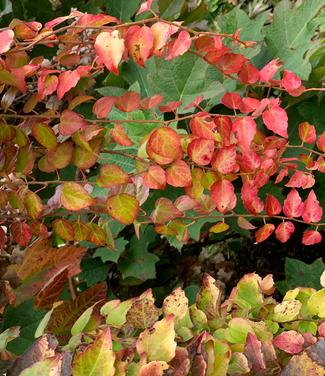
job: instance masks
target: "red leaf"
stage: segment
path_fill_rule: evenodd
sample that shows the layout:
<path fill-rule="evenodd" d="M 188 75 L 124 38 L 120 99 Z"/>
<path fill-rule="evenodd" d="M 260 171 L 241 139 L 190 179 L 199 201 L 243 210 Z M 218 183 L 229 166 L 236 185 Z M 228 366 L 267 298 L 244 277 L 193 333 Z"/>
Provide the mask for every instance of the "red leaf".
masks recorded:
<path fill-rule="evenodd" d="M 199 107 L 199 105 L 204 99 L 204 95 L 200 95 L 198 96 L 193 100 L 195 101 L 190 102 L 186 107 L 185 105 L 184 110 L 187 110 L 193 108 Z"/>
<path fill-rule="evenodd" d="M 294 74 L 293 72 L 286 70 L 284 70 L 283 76 L 281 82 L 281 84 L 289 93 L 294 92 L 301 87 L 301 79 Z"/>
<path fill-rule="evenodd" d="M 263 351 L 262 353 L 262 344 L 255 335 L 249 332 L 247 335 L 246 342 L 244 349 L 244 354 L 252 365 L 252 371 L 255 373 L 267 368 L 266 367 Z"/>
<path fill-rule="evenodd" d="M 289 137 L 288 136 L 287 130 L 288 126 L 288 118 L 287 114 L 285 110 L 278 106 L 271 106 L 273 107 L 268 110 L 264 111 L 262 115 L 263 121 L 265 125 L 268 129 L 281 136 L 285 138 Z"/>
<path fill-rule="evenodd" d="M 275 60 L 272 60 L 265 66 L 261 69 L 259 73 L 261 82 L 266 82 L 270 81 L 281 66 L 283 64 L 277 59 L 273 59 Z"/>
<path fill-rule="evenodd" d="M 259 107 L 260 101 L 257 99 L 248 97 L 244 97 L 243 99 L 242 97 L 242 102 L 239 109 L 243 113 L 249 113 L 254 111 Z"/>
<path fill-rule="evenodd" d="M 152 32 L 153 36 L 153 54 L 162 57 L 163 51 L 164 53 L 164 48 L 170 36 L 177 32 L 179 28 L 177 26 L 168 24 L 165 22 L 155 22 L 151 27 Z"/>
<path fill-rule="evenodd" d="M 242 104 L 242 99 L 238 93 L 234 92 L 235 93 L 225 93 L 221 99 L 221 103 L 225 105 L 227 107 L 234 110 L 240 108 Z"/>
<path fill-rule="evenodd" d="M 190 120 L 190 127 L 193 134 L 194 135 L 198 137 L 204 138 L 206 139 L 215 140 L 215 135 L 213 131 L 216 127 L 216 125 L 210 115 L 202 112 L 203 113 L 198 113 L 198 115 L 194 117 Z"/>
<path fill-rule="evenodd" d="M 28 224 L 21 222 L 15 222 L 10 225 L 10 229 L 13 239 L 13 241 L 19 244 L 20 246 L 25 247 L 28 245 L 32 237 L 32 233 L 30 228 Z"/>
<path fill-rule="evenodd" d="M 155 160 L 155 154 L 162 157 L 166 158 L 170 161 L 165 164 L 168 164 L 177 159 L 181 156 L 181 145 L 180 140 L 178 134 L 174 129 L 165 126 L 163 127 L 157 128 L 153 131 L 151 133 L 147 143 L 146 148 L 149 157 Z M 157 159 L 157 163 L 162 164 L 166 163 L 160 163 Z"/>
<path fill-rule="evenodd" d="M 261 212 L 264 208 L 264 204 L 262 200 L 258 197 L 258 188 L 254 181 L 250 180 L 251 181 L 245 181 L 243 184 L 241 191 L 241 196 L 245 207 L 249 212 L 253 214 L 257 214 Z"/>
<path fill-rule="evenodd" d="M 38 96 L 39 100 L 43 100 L 46 96 L 52 94 L 55 90 L 56 92 L 57 88 L 59 81 L 57 76 L 49 74 L 49 70 L 41 73 L 37 83 L 38 85 Z"/>
<path fill-rule="evenodd" d="M 144 110 L 149 110 L 154 108 L 155 107 L 164 100 L 164 98 L 163 96 L 159 94 L 155 94 L 154 96 L 148 97 L 144 99 L 140 102 L 140 108 Z"/>
<path fill-rule="evenodd" d="M 321 242 L 322 241 L 322 237 L 321 233 L 315 230 L 306 230 L 303 234 L 302 244 L 307 245 L 313 245 Z"/>
<path fill-rule="evenodd" d="M 182 55 L 189 50 L 192 41 L 191 38 L 190 34 L 186 31 L 182 30 L 178 35 L 176 39 L 171 42 L 168 46 L 168 48 L 167 53 L 165 58 L 166 60 L 170 60 L 178 56 Z"/>
<path fill-rule="evenodd" d="M 318 222 L 321 220 L 323 213 L 322 207 L 321 207 L 313 190 L 311 190 L 304 204 L 304 210 L 302 215 L 302 219 L 306 222 L 310 223 L 311 222 Z"/>
<path fill-rule="evenodd" d="M 222 49 L 223 44 L 222 43 L 222 38 L 219 36 L 214 36 L 212 37 L 204 35 L 203 36 L 199 36 L 194 42 L 195 48 L 199 51 L 197 52 L 203 53 L 211 51 L 218 50 Z"/>
<path fill-rule="evenodd" d="M 118 144 L 124 146 L 132 146 L 133 144 L 132 140 L 130 140 L 130 139 L 126 133 L 122 125 L 118 124 L 115 124 L 113 129 L 110 132 L 110 134 L 114 141 Z"/>
<path fill-rule="evenodd" d="M 144 67 L 146 61 L 150 56 L 152 51 L 154 38 L 152 31 L 149 27 L 145 26 L 141 27 L 137 25 L 133 25 L 128 29 L 125 40 L 125 44 L 129 52 L 129 54 L 137 64 Z"/>
<path fill-rule="evenodd" d="M 10 48 L 14 38 L 14 34 L 13 30 L 9 29 L 8 29 L 1 32 L 0 33 L 0 54 L 2 54 L 8 51 L 9 51 Z"/>
<path fill-rule="evenodd" d="M 262 242 L 268 238 L 273 232 L 275 228 L 274 224 L 265 224 L 265 225 L 256 231 L 255 236 L 256 242 L 258 243 Z"/>
<path fill-rule="evenodd" d="M 250 146 L 256 133 L 256 126 L 257 128 L 255 121 L 250 117 L 240 117 L 242 118 L 238 118 L 233 122 L 233 126 L 232 128 L 235 133 L 238 140 L 239 145 L 243 151 L 244 150 L 250 149 Z"/>
<path fill-rule="evenodd" d="M 316 131 L 315 127 L 307 122 L 304 122 L 299 124 L 299 136 L 302 142 L 305 142 L 309 144 L 313 144 L 316 140 Z"/>
<path fill-rule="evenodd" d="M 165 105 L 160 106 L 158 109 L 162 112 L 175 112 L 177 108 L 181 107 L 182 101 L 172 101 L 170 102 L 169 102 Z"/>
<path fill-rule="evenodd" d="M 291 218 L 299 217 L 303 214 L 304 208 L 304 204 L 299 194 L 296 189 L 292 189 L 288 195 L 284 202 L 283 209 L 284 214 L 288 217 Z"/>
<path fill-rule="evenodd" d="M 265 210 L 267 215 L 271 217 L 280 213 L 282 209 L 281 205 L 277 198 L 270 194 L 267 194 L 266 201 Z"/>
<path fill-rule="evenodd" d="M 142 14 L 142 13 L 150 10 L 153 0 L 147 0 L 143 2 L 140 7 L 136 14 L 137 15 Z"/>
<path fill-rule="evenodd" d="M 316 144 L 317 144 L 318 149 L 322 152 L 325 152 L 325 130 L 318 139 Z"/>
<path fill-rule="evenodd" d="M 231 119 L 228 117 L 222 117 L 218 116 L 214 118 L 214 121 L 216 125 L 217 131 L 221 137 L 221 145 L 224 146 L 229 146 L 237 141 L 233 141 L 232 124 Z"/>
<path fill-rule="evenodd" d="M 273 339 L 273 344 L 280 349 L 292 355 L 300 353 L 303 349 L 304 341 L 304 337 L 299 333 L 293 330 L 289 330 L 289 331 L 281 333 Z"/>
<path fill-rule="evenodd" d="M 189 143 L 187 150 L 187 152 L 192 161 L 198 165 L 203 166 L 208 165 L 211 161 L 214 149 L 214 142 L 213 140 L 209 140 L 202 138 L 197 138 L 199 139 L 195 139 Z"/>
<path fill-rule="evenodd" d="M 61 114 L 59 126 L 59 133 L 64 136 L 69 136 L 84 128 L 88 125 L 88 122 L 80 115 L 75 112 L 68 110 L 64 110 Z"/>
<path fill-rule="evenodd" d="M 283 243 L 285 243 L 291 236 L 294 232 L 295 231 L 295 227 L 293 223 L 288 221 L 287 221 L 279 224 L 275 231 L 275 235 L 278 240 Z"/>
<path fill-rule="evenodd" d="M 315 183 L 315 179 L 313 175 L 309 173 L 305 173 L 301 171 L 297 170 L 291 177 L 289 181 L 285 186 L 287 187 L 294 188 L 304 188 L 302 189 L 311 188 Z"/>
<path fill-rule="evenodd" d="M 148 187 L 152 189 L 165 189 L 166 185 L 166 176 L 165 172 L 160 166 L 156 165 L 152 166 L 150 166 L 148 170 L 145 174 L 143 178 L 144 180 L 144 184 Z"/>
<path fill-rule="evenodd" d="M 235 192 L 234 185 L 229 181 L 224 179 L 214 183 L 211 188 L 211 197 L 215 203 L 218 211 L 222 213 L 225 213 L 234 209 L 237 203 L 237 198 Z"/>
<path fill-rule="evenodd" d="M 67 70 L 67 71 L 62 72 L 59 76 L 59 80 L 57 88 L 57 94 L 59 99 L 63 98 L 66 92 L 67 92 L 72 88 L 76 86 L 79 81 L 81 77 L 83 77 L 87 75 L 90 69 L 90 67 L 83 66 L 79 66 L 78 68 L 72 71 Z"/>
<path fill-rule="evenodd" d="M 118 75 L 118 66 L 123 56 L 125 49 L 124 40 L 120 38 L 118 30 L 108 31 L 100 33 L 97 37 L 94 46 L 96 53 L 100 60 L 106 66 L 108 70 L 112 72 L 116 75 Z"/>
<path fill-rule="evenodd" d="M 131 112 L 136 110 L 139 109 L 140 103 L 140 94 L 136 92 L 130 91 L 127 92 L 121 96 L 115 99 L 115 105 L 120 111 L 125 112 Z"/>
<path fill-rule="evenodd" d="M 192 178 L 190 169 L 188 165 L 185 161 L 181 160 L 178 160 L 175 162 L 170 166 L 166 169 L 166 175 L 167 183 L 172 186 L 177 187 L 188 187 L 192 185 Z"/>
<path fill-rule="evenodd" d="M 212 158 L 211 163 L 212 167 L 222 174 L 228 174 L 234 172 L 238 170 L 238 166 L 236 162 L 237 153 L 236 152 L 236 148 L 235 144 L 230 146 L 226 146 L 222 148 L 217 149 Z"/>
<path fill-rule="evenodd" d="M 96 116 L 99 119 L 106 118 L 112 109 L 113 105 L 115 101 L 115 97 L 111 96 L 106 96 L 99 99 L 94 103 L 92 111 Z"/>
<path fill-rule="evenodd" d="M 255 66 L 248 62 L 246 62 L 242 67 L 239 73 L 238 74 L 239 79 L 244 83 L 247 84 L 252 84 L 256 83 L 259 79 L 259 71 Z"/>
<path fill-rule="evenodd" d="M 171 200 L 162 197 L 158 199 L 155 203 L 155 208 L 150 217 L 151 220 L 155 223 L 164 223 L 176 218 L 184 216 L 184 214 L 175 206 Z"/>
<path fill-rule="evenodd" d="M 219 59 L 218 60 L 216 64 L 220 71 L 224 73 L 225 74 L 236 74 L 239 72 L 243 65 L 247 60 L 244 56 L 240 54 L 228 53 L 224 55 Z"/>

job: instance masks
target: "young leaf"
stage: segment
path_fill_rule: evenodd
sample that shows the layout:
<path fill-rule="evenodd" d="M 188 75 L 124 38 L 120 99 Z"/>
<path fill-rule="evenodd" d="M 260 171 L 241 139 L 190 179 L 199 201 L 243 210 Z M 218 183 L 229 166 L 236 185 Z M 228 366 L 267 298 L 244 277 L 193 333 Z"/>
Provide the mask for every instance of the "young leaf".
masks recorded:
<path fill-rule="evenodd" d="M 59 126 L 59 133 L 64 136 L 68 136 L 71 135 L 84 128 L 88 125 L 88 122 L 80 115 L 75 112 L 68 110 L 64 110 L 61 114 Z"/>
<path fill-rule="evenodd" d="M 166 169 L 166 180 L 169 185 L 176 187 L 190 187 L 192 184 L 192 179 L 191 172 L 189 166 L 185 161 L 181 160 L 177 160 L 170 166 Z"/>
<path fill-rule="evenodd" d="M 323 210 L 313 190 L 311 190 L 304 204 L 304 210 L 302 214 L 302 219 L 306 222 L 319 222 L 321 219 L 323 215 Z"/>
<path fill-rule="evenodd" d="M 134 25 L 128 28 L 125 40 L 125 44 L 128 50 L 129 54 L 133 59 L 136 63 L 143 67 L 145 66 L 145 62 L 150 56 L 152 52 L 153 44 L 153 35 L 152 31 L 149 27 L 145 26 L 141 27 L 137 25 Z"/>
<path fill-rule="evenodd" d="M 88 207 L 93 204 L 94 201 L 87 191 L 83 187 L 77 183 L 72 182 L 68 182 L 63 184 L 60 200 L 61 204 L 68 210 L 77 211 L 82 209 Z"/>
<path fill-rule="evenodd" d="M 303 214 L 304 208 L 304 204 L 299 194 L 296 189 L 292 189 L 287 196 L 287 197 L 284 202 L 283 209 L 284 214 L 288 217 L 290 218 L 294 218 L 299 217 Z"/>
<path fill-rule="evenodd" d="M 189 50 L 192 41 L 190 35 L 187 31 L 183 30 L 178 34 L 177 38 L 168 45 L 168 48 L 165 60 L 170 60 L 178 56 L 182 55 Z"/>
<path fill-rule="evenodd" d="M 322 241 L 322 237 L 321 233 L 315 230 L 307 230 L 303 233 L 302 244 L 307 245 L 313 245 L 321 242 Z"/>
<path fill-rule="evenodd" d="M 132 224 L 136 218 L 139 210 L 139 203 L 137 199 L 133 196 L 126 193 L 123 193 L 108 197 L 106 203 L 106 207 L 108 212 L 111 217 L 115 219 L 119 222 L 125 225 Z"/>
<path fill-rule="evenodd" d="M 281 213 L 282 209 L 280 202 L 277 199 L 277 198 L 270 194 L 267 194 L 266 198 L 266 202 L 265 209 L 267 215 L 271 217 L 275 215 L 277 215 Z"/>
<path fill-rule="evenodd" d="M 157 200 L 155 204 L 155 208 L 150 217 L 151 220 L 155 223 L 162 223 L 162 224 L 178 217 L 182 217 L 184 214 L 173 204 L 171 200 L 170 200 L 166 198 L 162 197 Z"/>
<path fill-rule="evenodd" d="M 189 143 L 187 150 L 188 155 L 192 159 L 194 163 L 201 166 L 208 165 L 211 161 L 214 149 L 214 142 L 213 140 L 209 140 L 202 138 L 197 138 L 199 139 L 195 139 Z"/>
<path fill-rule="evenodd" d="M 265 125 L 268 129 L 281 136 L 285 138 L 289 137 L 288 136 L 287 130 L 288 126 L 288 118 L 287 114 L 285 110 L 278 106 L 273 106 L 268 110 L 264 111 L 262 115 L 263 121 Z"/>
<path fill-rule="evenodd" d="M 55 134 L 53 130 L 49 125 L 42 123 L 34 123 L 32 127 L 32 134 L 35 139 L 43 146 L 48 149 L 51 150 L 55 149 L 57 146 L 57 139 Z"/>
<path fill-rule="evenodd" d="M 131 91 L 127 91 L 126 93 L 121 96 L 115 99 L 114 105 L 121 111 L 124 112 L 130 112 L 134 111 L 138 109 L 140 105 L 140 94 L 136 92 Z"/>
<path fill-rule="evenodd" d="M 238 140 L 239 146 L 240 146 L 242 150 L 246 150 L 250 149 L 251 144 L 256 133 L 256 126 L 257 128 L 255 121 L 250 117 L 240 117 L 242 118 L 237 118 L 233 123 L 233 124 L 232 128 L 235 133 Z"/>
<path fill-rule="evenodd" d="M 110 135 L 116 143 L 122 146 L 132 146 L 133 144 L 132 140 L 129 138 L 121 124 L 115 124 L 113 129 L 110 131 Z"/>
<path fill-rule="evenodd" d="M 166 185 L 166 175 L 164 170 L 158 165 L 154 165 L 149 167 L 148 171 L 144 174 L 143 181 L 146 186 L 151 189 L 165 189 Z"/>
<path fill-rule="evenodd" d="M 218 148 L 217 150 L 213 155 L 211 162 L 211 166 L 219 172 L 219 173 L 224 174 L 228 174 L 234 172 L 238 170 L 238 166 L 236 162 L 237 153 L 236 152 L 236 148 L 235 144 L 230 146 L 226 146 L 221 148 Z"/>
<path fill-rule="evenodd" d="M 268 238 L 273 232 L 275 228 L 274 224 L 266 224 L 256 231 L 255 236 L 256 242 L 258 243 L 262 242 Z"/>
<path fill-rule="evenodd" d="M 317 141 L 316 143 L 318 148 L 320 151 L 325 153 L 325 130 L 320 136 Z"/>
<path fill-rule="evenodd" d="M 112 342 L 111 335 L 109 327 L 105 327 L 101 333 L 97 335 L 94 342 L 86 347 L 83 351 L 78 351 L 74 357 L 72 365 L 72 372 L 73 376 L 103 375 L 108 376 L 113 376 L 115 373 L 115 369 L 114 365 L 115 359 L 115 354 L 112 350 Z"/>
<path fill-rule="evenodd" d="M 111 96 L 100 97 L 94 104 L 92 110 L 98 119 L 101 119 L 106 118 L 112 109 L 113 105 L 115 101 L 115 97 Z"/>
<path fill-rule="evenodd" d="M 281 333 L 273 339 L 273 344 L 280 349 L 290 354 L 296 354 L 302 351 L 303 349 L 304 341 L 304 337 L 299 333 L 293 330 L 289 330 L 289 331 Z"/>
<path fill-rule="evenodd" d="M 280 223 L 277 227 L 275 231 L 275 235 L 278 240 L 283 243 L 287 242 L 288 240 L 294 232 L 295 231 L 295 227 L 293 223 L 288 221 L 287 221 Z"/>
<path fill-rule="evenodd" d="M 113 31 L 101 32 L 96 38 L 94 46 L 96 53 L 99 58 L 101 62 L 103 62 L 107 69 L 116 75 L 118 75 L 118 66 L 123 56 L 124 50 L 125 52 L 124 40 L 119 37 L 119 33 L 118 29 Z"/>
<path fill-rule="evenodd" d="M 242 104 L 242 99 L 239 94 L 235 92 L 233 93 L 226 92 L 221 99 L 221 103 L 225 105 L 227 107 L 234 110 L 240 108 Z"/>
<path fill-rule="evenodd" d="M 6 29 L 6 30 L 0 32 L 0 54 L 2 54 L 8 51 L 9 51 L 14 39 L 14 31 L 10 29 Z"/>
<path fill-rule="evenodd" d="M 281 66 L 283 64 L 277 59 L 273 59 L 266 65 L 261 69 L 259 73 L 261 83 L 262 82 L 268 82 L 270 81 Z"/>
<path fill-rule="evenodd" d="M 181 153 L 181 145 L 179 137 L 176 131 L 168 127 L 163 127 L 157 128 L 151 133 L 146 146 L 147 152 L 150 158 L 156 154 L 162 157 L 167 158 L 172 161 L 178 159 Z"/>

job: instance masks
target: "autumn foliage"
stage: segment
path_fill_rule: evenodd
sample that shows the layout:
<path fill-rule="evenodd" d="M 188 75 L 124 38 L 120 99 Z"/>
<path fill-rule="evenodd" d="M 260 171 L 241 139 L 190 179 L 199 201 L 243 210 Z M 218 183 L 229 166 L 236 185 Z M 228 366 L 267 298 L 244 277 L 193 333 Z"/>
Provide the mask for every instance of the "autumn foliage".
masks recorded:
<path fill-rule="evenodd" d="M 115 239 L 110 224 L 131 225 L 139 238 L 145 226 L 152 225 L 158 234 L 183 244 L 191 241 L 190 227 L 199 220 L 210 222 L 210 234 L 232 230 L 233 225 L 252 232 L 256 242 L 262 242 L 271 236 L 285 244 L 294 233 L 296 224 L 305 226 L 301 239 L 304 245 L 320 244 L 324 227 L 323 210 L 314 190 L 317 175 L 325 172 L 325 134 L 308 122 L 301 122 L 295 131 L 301 142 L 292 144 L 288 128 L 288 112 L 281 102 L 281 92 L 296 97 L 316 89 L 306 87 L 295 73 L 283 68 L 282 63 L 276 56 L 259 69 L 242 51 L 254 48 L 255 42 L 241 39 L 240 32 L 225 34 L 194 30 L 176 22 L 161 19 L 154 11 L 152 17 L 126 24 L 107 14 L 89 14 L 74 10 L 67 16 L 57 18 L 44 24 L 14 19 L 0 34 L 0 90 L 1 94 L 0 133 L 1 152 L 0 157 L 0 246 L 4 253 L 14 244 L 26 250 L 10 267 L 7 276 L 14 274 L 19 281 L 14 287 L 7 283 L 4 288 L 7 304 L 16 305 L 35 295 L 35 307 L 51 312 L 44 324 L 64 345 L 74 335 L 100 324 L 104 316 L 107 325 L 92 343 L 74 356 L 73 374 L 82 375 L 83 364 L 105 348 L 105 361 L 100 374 L 113 375 L 115 367 L 123 376 L 134 356 L 140 356 L 134 375 L 160 375 L 170 367 L 185 370 L 199 365 L 214 375 L 223 375 L 217 369 L 220 365 L 231 374 L 247 374 L 265 369 L 268 362 L 281 368 L 285 362 L 278 363 L 274 346 L 288 354 L 301 354 L 293 361 L 296 368 L 310 356 L 304 352 L 305 346 L 317 343 L 324 347 L 324 326 L 317 326 L 311 336 L 298 333 L 297 325 L 292 323 L 296 318 L 324 317 L 324 308 L 317 305 L 315 295 L 325 291 L 298 290 L 278 306 L 261 285 L 261 279 L 254 274 L 244 277 L 243 283 L 256 292 L 248 297 L 238 288 L 222 306 L 214 283 L 207 276 L 196 305 L 189 308 L 181 290 L 184 311 L 178 311 L 165 300 L 161 321 L 149 291 L 137 301 L 98 303 L 107 297 L 103 287 L 93 286 L 71 301 L 57 304 L 68 282 L 71 288 L 89 244 L 115 249 Z M 225 92 L 218 102 L 220 113 L 206 106 L 203 94 L 189 103 L 166 100 L 159 92 L 147 97 L 132 89 L 120 94 L 100 95 L 95 84 L 108 73 L 118 77 L 124 63 L 131 60 L 142 69 L 150 59 L 172 61 L 186 54 L 194 54 L 214 69 L 216 75 L 229 78 L 247 88 L 245 97 L 236 92 Z M 123 327 L 126 318 L 133 320 L 139 304 L 151 309 L 144 319 L 150 321 L 136 328 L 142 331 L 134 345 L 112 352 L 112 335 Z M 49 356 L 40 357 L 38 367 L 61 367 L 63 355 L 52 348 Z M 176 347 L 175 327 L 178 337 L 186 342 L 203 330 L 190 347 Z M 281 196 L 260 193 L 264 187 L 281 186 Z M 138 14 L 150 10 L 152 0 L 141 4 Z M 160 332 L 164 333 L 165 344 L 157 349 Z M 290 331 L 283 331 L 278 325 L 290 321 Z M 66 311 L 74 311 L 68 322 L 63 324 Z M 230 320 L 226 313 L 235 306 L 236 313 Z M 256 321 L 271 319 L 259 328 Z M 39 47 L 48 52 L 46 56 L 37 52 Z M 72 325 L 83 312 L 76 329 Z M 312 312 L 301 310 L 306 303 Z M 219 349 L 211 358 L 216 342 Z M 153 324 L 155 335 L 147 328 Z M 132 116 L 139 111 L 144 117 Z M 287 316 L 288 305 L 293 315 Z M 219 326 L 220 316 L 226 320 Z M 245 330 L 237 333 L 237 325 Z M 69 304 L 78 306 L 77 312 Z"/>

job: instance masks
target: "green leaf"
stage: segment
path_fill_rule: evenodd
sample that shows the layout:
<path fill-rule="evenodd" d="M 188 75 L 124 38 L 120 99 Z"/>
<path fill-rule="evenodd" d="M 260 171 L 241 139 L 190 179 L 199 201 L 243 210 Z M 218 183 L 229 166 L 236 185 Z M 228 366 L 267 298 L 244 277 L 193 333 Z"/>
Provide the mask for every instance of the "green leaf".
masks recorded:
<path fill-rule="evenodd" d="M 72 336 L 76 335 L 80 333 L 84 330 L 88 323 L 92 315 L 93 311 L 94 308 L 97 303 L 96 303 L 90 307 L 87 308 L 75 322 L 72 327 L 71 330 L 71 332 Z"/>
<path fill-rule="evenodd" d="M 141 2 L 143 1 L 140 0 L 111 0 L 105 3 L 106 10 L 106 13 L 109 14 L 118 18 L 122 21 L 128 21 L 136 12 L 139 7 Z"/>
<path fill-rule="evenodd" d="M 106 318 L 106 324 L 112 326 L 116 328 L 121 328 L 126 322 L 126 316 L 134 301 L 130 300 L 129 300 L 122 302 L 119 300 L 113 300 L 108 302 L 102 306 L 100 311 L 101 315 L 105 316 Z"/>
<path fill-rule="evenodd" d="M 317 289 L 321 289 L 320 281 L 320 277 L 325 268 L 325 264 L 323 262 L 321 257 L 310 264 L 307 264 L 299 260 L 288 258 L 286 258 L 285 263 L 285 280 L 277 283 L 276 284 L 277 287 L 282 294 L 285 294 L 286 291 L 293 289 L 296 287 L 309 287 Z"/>
<path fill-rule="evenodd" d="M 121 237 L 122 238 L 117 238 L 115 241 L 115 249 L 113 250 L 106 248 L 103 247 L 96 249 L 94 256 L 95 257 L 100 257 L 103 262 L 111 261 L 112 262 L 117 263 L 119 259 L 121 254 L 125 249 L 126 246 L 129 242 L 123 238 Z"/>
<path fill-rule="evenodd" d="M 7 329 L 0 334 L 0 352 L 2 352 L 6 350 L 7 343 L 18 337 L 19 337 L 20 329 L 18 326 L 16 326 Z"/>
<path fill-rule="evenodd" d="M 59 375 L 61 370 L 61 363 L 62 355 L 60 354 L 56 354 L 55 356 L 43 359 L 34 363 L 34 364 L 27 368 L 22 371 L 19 375 L 22 376 L 29 376 L 50 375 Z"/>
<path fill-rule="evenodd" d="M 109 327 L 106 327 L 100 335 L 98 335 L 94 342 L 90 345 L 83 351 L 78 352 L 75 356 L 73 361 L 72 370 L 72 376 L 98 376 L 102 375 L 109 376 L 113 376 L 115 372 L 114 362 L 115 360 L 115 355 L 112 350 L 112 342 L 111 335 Z"/>
<path fill-rule="evenodd" d="M 144 233 L 142 233 L 139 240 L 134 236 L 132 237 L 129 250 L 120 257 L 118 265 L 118 268 L 122 274 L 123 279 L 131 277 L 138 279 L 136 280 L 144 281 L 155 278 L 156 274 L 155 264 L 158 262 L 159 258 L 155 255 L 147 251 L 149 244 L 155 239 L 156 235 L 152 227 L 148 227 Z"/>
<path fill-rule="evenodd" d="M 311 22 L 325 3 L 325 0 L 310 0 L 301 2 L 300 6 L 294 5 L 288 0 L 283 0 L 274 8 L 272 24 L 266 29 L 266 42 L 272 56 L 279 58 L 283 61 L 286 69 L 293 71 L 303 79 L 307 79 L 311 71 L 311 66 L 308 60 L 305 56 L 306 52 L 312 47 L 311 39 L 318 24 Z"/>
<path fill-rule="evenodd" d="M 107 278 L 108 268 L 107 266 L 100 258 L 96 257 L 97 258 L 89 259 L 84 259 L 81 264 L 81 271 L 78 277 L 80 280 L 86 282 L 87 286 L 89 287 L 99 282 L 103 281 Z"/>
<path fill-rule="evenodd" d="M 179 16 L 183 6 L 185 2 L 185 0 L 159 0 L 158 2 L 160 14 L 161 18 L 170 18 L 177 19 Z"/>
<path fill-rule="evenodd" d="M 73 182 L 63 183 L 63 187 L 60 199 L 62 204 L 66 209 L 71 210 L 80 210 L 89 206 L 94 202 L 91 197 L 85 189 L 80 185 Z"/>

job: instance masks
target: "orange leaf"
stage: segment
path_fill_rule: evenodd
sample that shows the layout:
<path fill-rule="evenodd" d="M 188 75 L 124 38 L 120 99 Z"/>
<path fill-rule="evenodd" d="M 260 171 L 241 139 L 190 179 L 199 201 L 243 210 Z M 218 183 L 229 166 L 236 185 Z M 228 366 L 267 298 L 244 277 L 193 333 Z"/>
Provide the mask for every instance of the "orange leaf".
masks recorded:
<path fill-rule="evenodd" d="M 255 236 L 256 242 L 259 243 L 267 239 L 273 232 L 275 228 L 274 224 L 265 224 L 265 225 L 256 231 Z"/>
<path fill-rule="evenodd" d="M 93 202 L 93 200 L 86 190 L 80 185 L 76 183 L 72 182 L 68 182 L 63 184 L 62 192 L 60 199 L 62 205 L 68 210 L 76 211 L 90 206 Z"/>
<path fill-rule="evenodd" d="M 191 171 L 188 165 L 185 161 L 181 160 L 177 160 L 170 166 L 166 169 L 166 175 L 167 183 L 172 186 L 177 187 L 190 187 L 192 184 L 192 180 Z"/>
<path fill-rule="evenodd" d="M 106 204 L 107 210 L 110 215 L 119 222 L 126 225 L 133 223 L 138 213 L 139 209 L 139 202 L 135 197 L 125 193 L 121 193 L 113 196 L 108 197 Z"/>
<path fill-rule="evenodd" d="M 120 167 L 114 164 L 108 164 L 101 167 L 100 172 L 97 178 L 96 183 L 101 187 L 109 188 L 118 185 L 120 185 L 128 183 L 131 181 L 129 175 L 123 171 Z"/>

